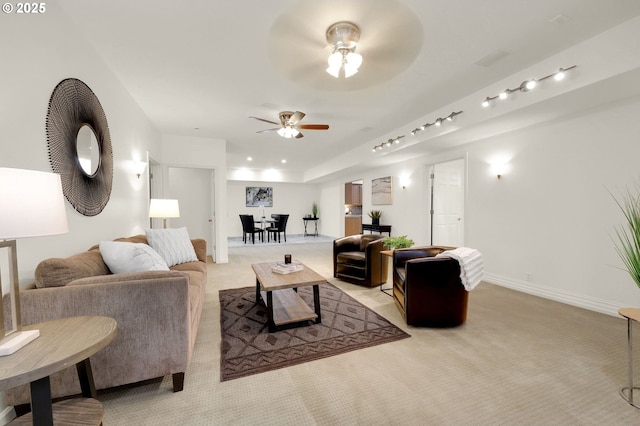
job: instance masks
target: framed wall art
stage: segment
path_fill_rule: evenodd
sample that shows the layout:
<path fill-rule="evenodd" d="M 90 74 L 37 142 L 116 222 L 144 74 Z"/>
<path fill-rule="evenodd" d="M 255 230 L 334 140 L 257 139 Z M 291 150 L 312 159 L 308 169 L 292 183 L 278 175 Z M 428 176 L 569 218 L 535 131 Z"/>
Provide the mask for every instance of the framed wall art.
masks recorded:
<path fill-rule="evenodd" d="M 378 178 L 372 180 L 372 205 L 388 205 L 392 204 L 392 179 L 391 175 L 386 177 Z"/>
<path fill-rule="evenodd" d="M 257 207 L 261 206 L 266 207 L 273 207 L 273 187 L 246 187 L 246 207 Z"/>
<path fill-rule="evenodd" d="M 81 214 L 87 216 L 96 216 L 103 210 L 110 198 L 113 176 L 113 156 L 109 129 L 105 113 L 96 95 L 83 81 L 73 78 L 68 78 L 61 81 L 54 89 L 49 101 L 46 122 L 47 143 L 50 162 L 54 172 L 60 175 L 64 195 L 71 205 Z"/>

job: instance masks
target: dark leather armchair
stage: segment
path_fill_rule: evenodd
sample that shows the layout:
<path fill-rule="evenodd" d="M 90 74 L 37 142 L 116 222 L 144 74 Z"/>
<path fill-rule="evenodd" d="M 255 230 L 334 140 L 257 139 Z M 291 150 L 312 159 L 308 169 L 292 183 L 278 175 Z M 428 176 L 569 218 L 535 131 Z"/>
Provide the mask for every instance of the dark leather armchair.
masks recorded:
<path fill-rule="evenodd" d="M 468 300 L 468 293 L 465 289 L 460 279 L 460 267 L 457 260 L 449 258 L 435 258 L 436 255 L 454 247 L 434 246 L 428 246 L 394 250 L 393 259 L 393 294 L 394 300 L 404 317 L 408 325 L 415 325 L 437 327 L 452 327 L 460 325 L 466 321 Z"/>
<path fill-rule="evenodd" d="M 383 249 L 383 236 L 376 234 L 352 235 L 334 240 L 333 245 L 333 263 L 334 277 L 355 284 L 372 287 L 377 286 L 386 281 L 388 272 L 387 259 L 381 259 L 380 253 Z"/>

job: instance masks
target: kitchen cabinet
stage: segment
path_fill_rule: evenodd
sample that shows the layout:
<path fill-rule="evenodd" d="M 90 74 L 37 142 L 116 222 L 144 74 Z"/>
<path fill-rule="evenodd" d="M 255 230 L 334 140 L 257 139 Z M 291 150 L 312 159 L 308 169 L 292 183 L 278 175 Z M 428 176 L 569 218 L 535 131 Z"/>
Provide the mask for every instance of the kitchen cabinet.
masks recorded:
<path fill-rule="evenodd" d="M 362 205 L 362 184 L 345 183 L 345 204 L 350 205 Z"/>
<path fill-rule="evenodd" d="M 345 216 L 345 236 L 361 234 L 362 220 L 361 216 Z"/>

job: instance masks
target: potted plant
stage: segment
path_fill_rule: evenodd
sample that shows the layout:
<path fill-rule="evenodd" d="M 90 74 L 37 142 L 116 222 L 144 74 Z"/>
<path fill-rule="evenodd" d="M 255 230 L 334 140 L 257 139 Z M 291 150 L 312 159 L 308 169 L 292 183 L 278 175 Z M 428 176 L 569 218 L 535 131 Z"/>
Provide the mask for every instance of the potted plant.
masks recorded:
<path fill-rule="evenodd" d="M 312 212 L 313 218 L 317 218 L 318 208 L 317 204 L 314 202 L 312 205 Z"/>
<path fill-rule="evenodd" d="M 638 287 L 640 287 L 640 195 L 634 194 L 628 189 L 627 192 L 620 200 L 613 197 L 622 211 L 626 220 L 626 224 L 615 229 L 620 244 L 616 246 L 616 250 L 625 265 L 627 271 Z"/>
<path fill-rule="evenodd" d="M 380 218 L 382 214 L 382 211 L 380 210 L 371 210 L 368 214 L 369 216 L 372 220 L 372 224 L 375 225 L 379 225 L 380 221 Z"/>
<path fill-rule="evenodd" d="M 395 237 L 388 237 L 383 240 L 384 247 L 393 250 L 403 248 L 407 248 L 411 247 L 414 243 L 414 241 L 410 239 L 405 235 L 401 236 Z"/>

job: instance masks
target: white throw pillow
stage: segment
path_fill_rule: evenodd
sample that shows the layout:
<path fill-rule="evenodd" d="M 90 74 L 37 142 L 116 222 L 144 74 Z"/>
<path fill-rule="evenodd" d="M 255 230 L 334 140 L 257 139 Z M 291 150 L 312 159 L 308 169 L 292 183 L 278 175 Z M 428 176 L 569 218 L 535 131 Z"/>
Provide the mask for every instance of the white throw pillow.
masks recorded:
<path fill-rule="evenodd" d="M 113 274 L 159 270 L 169 270 L 165 261 L 161 258 L 159 254 L 146 244 L 138 243 L 107 241 L 101 241 L 99 247 L 104 261 Z"/>
<path fill-rule="evenodd" d="M 147 229 L 145 232 L 149 244 L 165 261 L 169 267 L 179 264 L 198 260 L 195 251 L 188 234 L 186 227 L 180 228 L 154 229 Z"/>

